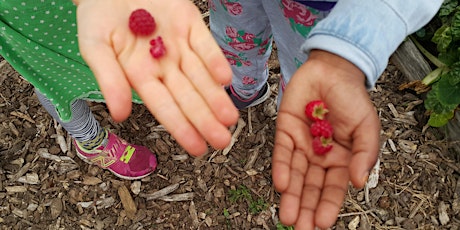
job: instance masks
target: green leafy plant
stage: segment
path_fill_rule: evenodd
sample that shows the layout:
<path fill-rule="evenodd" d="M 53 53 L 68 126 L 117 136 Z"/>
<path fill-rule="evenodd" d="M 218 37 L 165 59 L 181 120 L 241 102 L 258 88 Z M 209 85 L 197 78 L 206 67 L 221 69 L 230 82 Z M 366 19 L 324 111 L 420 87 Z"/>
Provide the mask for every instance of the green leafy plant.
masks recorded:
<path fill-rule="evenodd" d="M 255 201 L 250 202 L 249 205 L 249 210 L 252 214 L 256 214 L 261 212 L 267 209 L 268 207 L 268 203 L 267 203 L 261 198 L 260 198 Z"/>
<path fill-rule="evenodd" d="M 292 226 L 284 226 L 283 224 L 279 223 L 277 223 L 276 228 L 278 230 L 294 230 L 294 227 Z"/>
<path fill-rule="evenodd" d="M 252 214 L 257 214 L 267 209 L 269 205 L 261 198 L 254 200 L 249 189 L 245 186 L 244 185 L 240 185 L 237 189 L 233 189 L 229 191 L 229 200 L 232 202 L 236 202 L 240 200 L 245 200 L 248 202 L 249 210 Z"/>
<path fill-rule="evenodd" d="M 227 229 L 231 229 L 232 225 L 231 227 L 231 223 L 229 219 L 230 215 L 229 211 L 225 208 L 224 207 L 223 214 L 226 219 L 226 221 Z"/>
<path fill-rule="evenodd" d="M 411 37 L 414 42 L 422 53 L 426 56 L 436 68 L 422 80 L 423 84 L 432 86 L 428 93 L 424 104 L 426 109 L 430 114 L 428 125 L 435 127 L 441 127 L 448 123 L 448 121 L 454 117 L 454 114 L 460 103 L 460 10 L 459 0 L 445 0 L 436 17 L 423 30 L 435 29 L 433 34 L 427 33 L 417 33 L 419 38 L 430 34 L 431 38 L 431 44 L 434 44 L 436 56 L 430 52 L 413 37 Z"/>
<path fill-rule="evenodd" d="M 237 202 L 240 200 L 251 200 L 252 202 L 252 197 L 250 191 L 246 186 L 242 185 L 241 185 L 236 189 L 231 189 L 229 192 L 230 195 L 229 200 L 232 202 Z"/>

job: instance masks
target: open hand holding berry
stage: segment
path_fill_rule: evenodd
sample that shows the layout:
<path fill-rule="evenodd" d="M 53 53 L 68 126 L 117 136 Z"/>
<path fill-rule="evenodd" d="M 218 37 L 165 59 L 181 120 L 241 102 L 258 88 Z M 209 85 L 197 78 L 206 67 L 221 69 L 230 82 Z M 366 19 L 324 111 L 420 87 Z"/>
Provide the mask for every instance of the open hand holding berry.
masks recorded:
<path fill-rule="evenodd" d="M 202 155 L 208 151 L 209 146 L 218 149 L 224 148 L 231 142 L 231 134 L 227 127 L 236 123 L 239 114 L 222 86 L 231 83 L 232 71 L 225 56 L 213 37 L 204 21 L 198 8 L 190 0 L 174 0 L 162 1 L 140 0 L 132 1 L 116 0 L 80 0 L 77 9 L 79 51 L 99 85 L 113 120 L 120 122 L 128 117 L 132 109 L 132 102 L 143 103 L 155 117 L 184 149 L 192 155 Z"/>

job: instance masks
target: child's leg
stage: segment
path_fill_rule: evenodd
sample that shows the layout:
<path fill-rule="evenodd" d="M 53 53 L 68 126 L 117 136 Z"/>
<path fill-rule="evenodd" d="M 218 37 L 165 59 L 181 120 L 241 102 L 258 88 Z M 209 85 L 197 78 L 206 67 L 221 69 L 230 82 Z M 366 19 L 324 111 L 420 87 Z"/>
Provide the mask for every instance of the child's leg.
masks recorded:
<path fill-rule="evenodd" d="M 77 100 L 72 105 L 72 115 L 70 121 L 63 121 L 58 114 L 55 107 L 50 100 L 36 90 L 36 94 L 39 100 L 52 117 L 58 121 L 61 125 L 75 140 L 74 144 L 78 155 L 81 159 L 88 163 L 97 165 L 112 172 L 117 176 L 124 179 L 140 179 L 152 173 L 155 169 L 157 165 L 157 160 L 155 155 L 147 148 L 143 146 L 133 145 L 120 138 L 114 134 L 103 129 L 93 115 L 89 107 L 84 100 Z"/>
<path fill-rule="evenodd" d="M 100 125 L 93 115 L 89 107 L 84 100 L 79 100 L 75 101 L 72 105 L 72 119 L 66 122 L 62 121 L 55 108 L 51 101 L 42 94 L 35 90 L 37 96 L 39 100 L 44 107 L 51 116 L 77 141 L 86 149 L 91 150 L 104 144 L 103 142 L 107 140 L 107 133 Z"/>
<path fill-rule="evenodd" d="M 291 0 L 276 0 L 272 1 L 263 1 L 265 10 L 266 10 L 272 27 L 274 39 L 276 43 L 279 61 L 281 70 L 280 89 L 278 99 L 279 103 L 285 86 L 287 84 L 295 72 L 307 59 L 307 55 L 301 51 L 301 47 L 312 28 L 322 19 L 327 16 L 333 6 L 331 2 L 321 3 L 312 1 L 311 7 Z"/>
<path fill-rule="evenodd" d="M 267 15 L 266 15 L 262 5 L 262 0 L 241 1 L 235 0 L 209 0 L 210 12 L 210 27 L 214 36 L 230 63 L 234 74 L 232 82 L 233 92 L 243 99 L 248 99 L 254 96 L 260 90 L 264 87 L 268 78 L 268 70 L 267 61 L 271 53 L 272 35 Z"/>

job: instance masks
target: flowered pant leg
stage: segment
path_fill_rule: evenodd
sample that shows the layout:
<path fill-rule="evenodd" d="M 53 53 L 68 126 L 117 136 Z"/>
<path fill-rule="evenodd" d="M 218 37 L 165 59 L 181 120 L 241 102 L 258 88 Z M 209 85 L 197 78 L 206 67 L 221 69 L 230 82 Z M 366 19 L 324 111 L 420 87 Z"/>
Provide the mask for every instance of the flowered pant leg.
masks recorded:
<path fill-rule="evenodd" d="M 264 11 L 262 1 L 260 0 L 244 0 L 238 1 L 216 0 L 209 0 L 210 10 L 210 26 L 212 33 L 226 56 L 233 70 L 233 76 L 232 85 L 235 91 L 243 98 L 249 98 L 257 91 L 261 89 L 268 77 L 268 69 L 267 62 L 271 53 L 272 37 L 272 33 L 268 18 Z"/>
<path fill-rule="evenodd" d="M 210 24 L 212 33 L 229 61 L 233 71 L 232 86 L 241 97 L 248 98 L 260 89 L 268 79 L 268 59 L 271 53 L 273 39 L 276 44 L 282 77 L 280 81 L 281 88 L 279 92 L 281 96 L 283 89 L 294 73 L 307 58 L 306 54 L 302 52 L 300 48 L 308 34 L 315 24 L 327 15 L 330 11 L 320 11 L 291 0 L 209 0 L 210 8 Z"/>

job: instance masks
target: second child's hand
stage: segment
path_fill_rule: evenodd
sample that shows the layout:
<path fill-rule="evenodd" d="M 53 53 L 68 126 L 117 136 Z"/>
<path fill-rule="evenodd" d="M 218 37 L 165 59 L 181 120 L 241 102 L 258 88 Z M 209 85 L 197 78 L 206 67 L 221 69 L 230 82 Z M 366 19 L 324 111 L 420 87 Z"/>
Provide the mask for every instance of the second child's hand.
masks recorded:
<path fill-rule="evenodd" d="M 363 74 L 356 66 L 344 59 L 331 53 L 314 49 L 310 54 L 309 59 L 296 72 L 287 86 L 282 99 L 278 115 L 274 150 L 272 164 L 272 172 L 275 188 L 281 193 L 280 214 L 281 221 L 287 225 L 295 225 L 296 230 L 312 230 L 316 227 L 325 228 L 332 226 L 335 222 L 345 197 L 349 181 L 359 188 L 364 186 L 370 170 L 375 163 L 378 155 L 380 124 L 375 108 L 371 102 L 365 86 L 365 78 Z M 305 105 L 312 100 L 322 100 L 328 107 L 329 111 L 327 118 L 334 129 L 332 150 L 323 156 L 316 155 L 312 149 L 312 136 L 309 129 L 311 123 L 304 114 Z"/>

